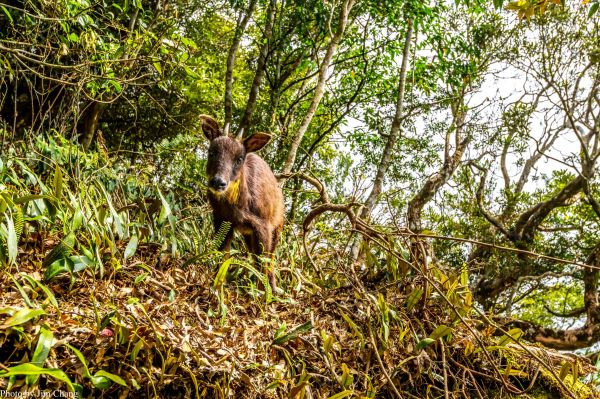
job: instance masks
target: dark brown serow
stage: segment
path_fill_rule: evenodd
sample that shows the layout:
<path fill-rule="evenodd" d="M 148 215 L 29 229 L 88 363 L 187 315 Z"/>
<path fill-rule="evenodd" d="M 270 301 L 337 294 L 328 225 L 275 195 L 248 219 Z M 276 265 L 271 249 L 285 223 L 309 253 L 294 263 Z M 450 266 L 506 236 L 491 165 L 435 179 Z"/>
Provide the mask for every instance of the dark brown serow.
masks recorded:
<path fill-rule="evenodd" d="M 234 230 L 243 235 L 248 251 L 256 256 L 265 255 L 272 256 L 279 241 L 284 221 L 284 211 L 283 194 L 272 171 L 265 161 L 254 153 L 264 147 L 270 139 L 270 135 L 263 133 L 256 133 L 242 140 L 241 133 L 235 138 L 229 135 L 228 126 L 223 133 L 217 122 L 209 116 L 201 115 L 202 130 L 210 142 L 208 153 L 207 169 L 208 183 L 208 198 L 212 208 L 215 230 L 219 231 L 222 222 L 230 222 L 231 226 L 220 247 L 221 251 L 229 252 Z M 276 280 L 271 264 L 265 268 L 272 289 L 276 291 Z"/>

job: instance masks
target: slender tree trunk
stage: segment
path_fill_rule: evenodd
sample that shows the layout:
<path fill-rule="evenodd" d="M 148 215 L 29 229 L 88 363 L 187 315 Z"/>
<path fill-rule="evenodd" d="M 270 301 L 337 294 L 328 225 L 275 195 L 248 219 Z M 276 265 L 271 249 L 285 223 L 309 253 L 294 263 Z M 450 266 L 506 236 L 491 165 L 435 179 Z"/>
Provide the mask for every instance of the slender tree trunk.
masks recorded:
<path fill-rule="evenodd" d="M 428 178 L 418 192 L 408 203 L 407 216 L 408 228 L 418 233 L 421 229 L 421 212 L 425 205 L 429 202 L 442 186 L 446 184 L 453 174 L 459 165 L 465 150 L 470 140 L 470 137 L 462 138 L 463 129 L 465 117 L 464 104 L 464 87 L 453 110 L 453 116 L 454 122 L 451 128 L 455 130 L 455 149 L 454 154 L 450 155 L 449 150 L 450 146 L 449 135 L 446 139 L 446 147 L 444 163 L 440 170 Z"/>
<path fill-rule="evenodd" d="M 107 104 L 103 102 L 94 102 L 89 108 L 86 114 L 84 122 L 84 133 L 80 141 L 85 152 L 90 148 L 98 128 L 99 119 Z"/>
<path fill-rule="evenodd" d="M 364 219 L 368 218 L 377 201 L 382 190 L 383 182 L 391 161 L 393 151 L 397 143 L 400 132 L 403 112 L 407 70 L 413 31 L 413 21 L 411 17 L 407 21 L 407 30 L 404 43 L 403 55 L 399 77 L 398 90 L 398 95 L 394 117 L 388 138 L 381 157 L 371 191 L 359 216 Z M 358 235 L 351 246 L 351 261 L 354 262 L 358 259 L 359 251 L 362 239 Z"/>
<path fill-rule="evenodd" d="M 109 101 L 113 101 L 111 97 L 105 100 L 100 95 L 100 99 L 106 101 L 96 101 L 88 107 L 84 121 L 84 130 L 83 135 L 80 139 L 80 142 L 85 152 L 89 149 L 94 141 L 98 128 L 99 120 Z M 129 37 L 132 38 L 134 30 L 138 21 L 139 13 L 139 9 L 136 8 L 134 13 L 129 22 Z M 134 64 L 135 55 L 131 53 L 129 46 L 125 46 L 124 59 L 129 60 L 122 65 L 125 67 L 130 67 Z M 133 57 L 133 61 L 129 59 Z"/>
<path fill-rule="evenodd" d="M 343 36 L 348 20 L 349 14 L 354 4 L 355 0 L 346 0 L 342 3 L 336 31 L 332 37 L 328 46 L 326 52 L 319 69 L 317 84 L 314 95 L 308 110 L 302 121 L 298 130 L 292 140 L 282 173 L 285 174 L 290 173 L 294 165 L 298 149 L 305 134 L 323 97 L 325 90 L 325 85 L 327 78 L 327 73 L 331 65 L 332 59 Z"/>
<path fill-rule="evenodd" d="M 259 91 L 265 73 L 265 69 L 269 52 L 270 41 L 272 35 L 275 10 L 276 10 L 277 0 L 270 0 L 268 7 L 267 12 L 263 42 L 259 50 L 259 56 L 253 82 L 250 90 L 246 108 L 239 125 L 238 130 L 243 129 L 247 130 L 252 124 L 252 118 L 256 109 Z"/>
<path fill-rule="evenodd" d="M 225 125 L 230 124 L 232 120 L 232 101 L 233 76 L 235 60 L 240 43 L 250 18 L 254 12 L 258 0 L 251 0 L 245 13 L 246 14 L 240 14 L 237 24 L 233 40 L 228 54 L 226 66 L 225 87 L 224 107 L 225 115 Z"/>
<path fill-rule="evenodd" d="M 413 29 L 413 23 L 412 19 L 408 19 L 407 24 L 407 31 L 404 44 L 403 56 L 400 73 L 398 89 L 398 96 L 395 113 L 387 143 L 384 148 L 374 181 L 372 189 L 368 197 L 365 205 L 361 213 L 361 218 L 367 218 L 374 207 L 382 190 L 383 182 L 391 160 L 393 151 L 396 145 L 400 133 L 401 121 L 404 105 L 405 88 L 408 59 L 410 56 L 410 51 Z"/>
<path fill-rule="evenodd" d="M 599 308 L 598 275 L 600 271 L 596 268 L 600 266 L 600 242 L 593 248 L 585 263 L 594 267 L 594 268 L 585 267 L 583 275 L 584 289 L 584 305 L 587 315 L 586 325 L 590 326 L 594 326 L 600 321 L 599 318 L 600 315 Z"/>

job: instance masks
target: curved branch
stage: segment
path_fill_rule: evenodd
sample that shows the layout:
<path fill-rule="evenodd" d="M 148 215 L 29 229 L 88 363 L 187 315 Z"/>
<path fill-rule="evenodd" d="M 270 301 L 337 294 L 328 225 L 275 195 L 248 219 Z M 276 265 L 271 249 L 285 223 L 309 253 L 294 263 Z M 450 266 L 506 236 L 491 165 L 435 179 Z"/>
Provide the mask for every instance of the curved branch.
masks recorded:
<path fill-rule="evenodd" d="M 485 206 L 483 200 L 484 195 L 485 183 L 488 171 L 488 170 L 483 168 L 473 163 L 471 164 L 482 172 L 482 173 L 477 191 L 476 192 L 476 199 L 478 207 L 483 216 L 507 238 L 510 239 L 510 233 L 508 230 L 500 220 L 489 212 Z"/>
<path fill-rule="evenodd" d="M 544 307 L 547 312 L 554 316 L 564 318 L 568 318 L 577 317 L 582 315 L 586 313 L 586 309 L 585 307 L 581 307 L 573 309 L 567 312 L 563 313 L 552 310 L 547 304 L 544 304 Z"/>
<path fill-rule="evenodd" d="M 540 343 L 549 348 L 560 350 L 571 350 L 587 348 L 600 340 L 600 325 L 585 326 L 580 328 L 564 330 L 544 327 L 528 321 L 520 320 L 510 320 L 502 324 L 507 328 L 511 328 L 515 327 L 520 328 L 523 332 L 523 338 L 529 341 Z"/>

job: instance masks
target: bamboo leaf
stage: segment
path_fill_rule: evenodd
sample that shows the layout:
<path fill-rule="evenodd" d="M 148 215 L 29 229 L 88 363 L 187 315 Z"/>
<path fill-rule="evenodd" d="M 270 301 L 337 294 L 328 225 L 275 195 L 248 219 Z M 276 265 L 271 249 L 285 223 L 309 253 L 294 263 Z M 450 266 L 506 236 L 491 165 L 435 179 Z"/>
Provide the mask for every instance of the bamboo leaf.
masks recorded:
<path fill-rule="evenodd" d="M 83 377 L 87 378 L 91 378 L 91 374 L 90 374 L 88 366 L 84 356 L 83 355 L 78 349 L 69 344 L 65 344 L 65 346 L 72 350 L 73 352 L 80 361 L 82 364 L 83 368 L 82 373 L 83 373 Z"/>
<path fill-rule="evenodd" d="M 498 342 L 498 346 L 505 346 L 509 343 L 514 341 L 518 341 L 523 334 L 522 330 L 518 328 L 513 328 L 500 338 Z"/>
<path fill-rule="evenodd" d="M 54 337 L 52 331 L 45 325 L 43 325 L 40 330 L 40 334 L 38 340 L 34 353 L 31 359 L 31 363 L 35 364 L 36 366 L 43 367 L 54 341 Z M 33 385 L 39 380 L 39 375 L 30 375 L 26 377 L 26 381 L 29 386 Z"/>
<path fill-rule="evenodd" d="M 65 372 L 60 369 L 49 369 L 41 367 L 31 363 L 25 363 L 12 367 L 11 367 L 6 370 L 0 370 L 0 378 L 4 378 L 12 376 L 26 376 L 33 375 L 37 376 L 44 375 L 50 376 L 67 384 L 68 387 L 71 392 L 75 392 L 75 387 Z"/>
<path fill-rule="evenodd" d="M 22 297 L 26 305 L 32 308 L 34 307 L 34 305 L 28 295 L 23 288 L 15 278 L 11 275 L 10 276 Z"/>
<path fill-rule="evenodd" d="M 407 310 L 410 310 L 418 303 L 422 296 L 423 292 L 423 290 L 419 288 L 415 288 L 407 298 L 405 303 L 406 305 Z"/>
<path fill-rule="evenodd" d="M 0 329 L 4 329 L 18 325 L 24 324 L 25 323 L 32 319 L 46 314 L 46 312 L 42 309 L 35 309 L 24 308 L 17 310 L 17 312 L 8 319 L 4 324 L 0 325 Z"/>
<path fill-rule="evenodd" d="M 17 236 L 12 218 L 8 214 L 6 215 L 7 227 L 7 241 L 8 259 L 10 264 L 16 263 L 18 252 L 18 241 Z"/>
<path fill-rule="evenodd" d="M 343 391 L 338 393 L 334 395 L 329 397 L 328 399 L 341 399 L 346 398 L 352 395 L 355 392 L 352 390 L 345 390 Z"/>
<path fill-rule="evenodd" d="M 103 370 L 100 370 L 96 372 L 92 378 L 92 382 L 95 378 L 104 378 L 123 386 L 127 386 L 127 384 L 124 379 L 117 375 L 107 372 Z"/>
<path fill-rule="evenodd" d="M 299 335 L 307 332 L 313 329 L 313 326 L 311 320 L 293 329 L 288 333 L 273 340 L 273 344 L 280 345 L 291 340 L 296 339 Z"/>
<path fill-rule="evenodd" d="M 124 254 L 124 260 L 128 259 L 134 255 L 137 249 L 139 240 L 137 235 L 133 235 L 130 240 L 125 249 Z"/>
<path fill-rule="evenodd" d="M 433 343 L 435 342 L 435 340 L 430 338 L 426 338 L 422 340 L 416 345 L 416 346 L 415 350 L 418 351 L 425 348 L 429 346 Z"/>
<path fill-rule="evenodd" d="M 220 267 L 214 280 L 213 286 L 216 288 L 222 287 L 225 281 L 229 266 L 230 266 L 233 260 L 233 258 L 228 258 L 230 259 L 225 260 Z"/>
<path fill-rule="evenodd" d="M 168 217 L 168 216 L 172 214 L 171 208 L 168 202 L 163 195 L 161 191 L 157 188 L 157 191 L 161 200 L 162 206 L 158 221 L 161 223 L 165 221 Z"/>
<path fill-rule="evenodd" d="M 63 180 L 62 173 L 61 169 L 59 165 L 57 165 L 55 171 L 53 182 L 53 186 L 54 190 L 53 194 L 56 199 L 60 200 L 62 196 L 63 186 Z"/>
<path fill-rule="evenodd" d="M 430 338 L 434 340 L 436 340 L 440 338 L 442 338 L 452 333 L 453 329 L 450 327 L 444 325 L 440 325 L 430 334 Z"/>

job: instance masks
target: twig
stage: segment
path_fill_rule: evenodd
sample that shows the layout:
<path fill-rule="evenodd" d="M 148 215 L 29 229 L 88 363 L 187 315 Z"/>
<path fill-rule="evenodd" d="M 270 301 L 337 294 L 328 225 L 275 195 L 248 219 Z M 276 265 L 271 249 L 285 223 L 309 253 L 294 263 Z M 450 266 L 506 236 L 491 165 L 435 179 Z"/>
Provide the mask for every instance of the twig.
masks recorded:
<path fill-rule="evenodd" d="M 396 387 L 388 373 L 380 356 L 378 352 L 378 347 L 373 334 L 371 327 L 369 323 L 367 323 L 371 342 L 376 357 L 382 372 L 387 380 L 390 386 L 398 398 L 402 399 L 402 396 Z M 370 314 L 370 307 L 368 311 Z"/>
<path fill-rule="evenodd" d="M 448 381 L 447 366 L 445 352 L 445 347 L 441 338 L 439 342 L 440 343 L 442 355 L 442 367 L 444 379 L 444 391 L 445 399 L 449 399 Z"/>

